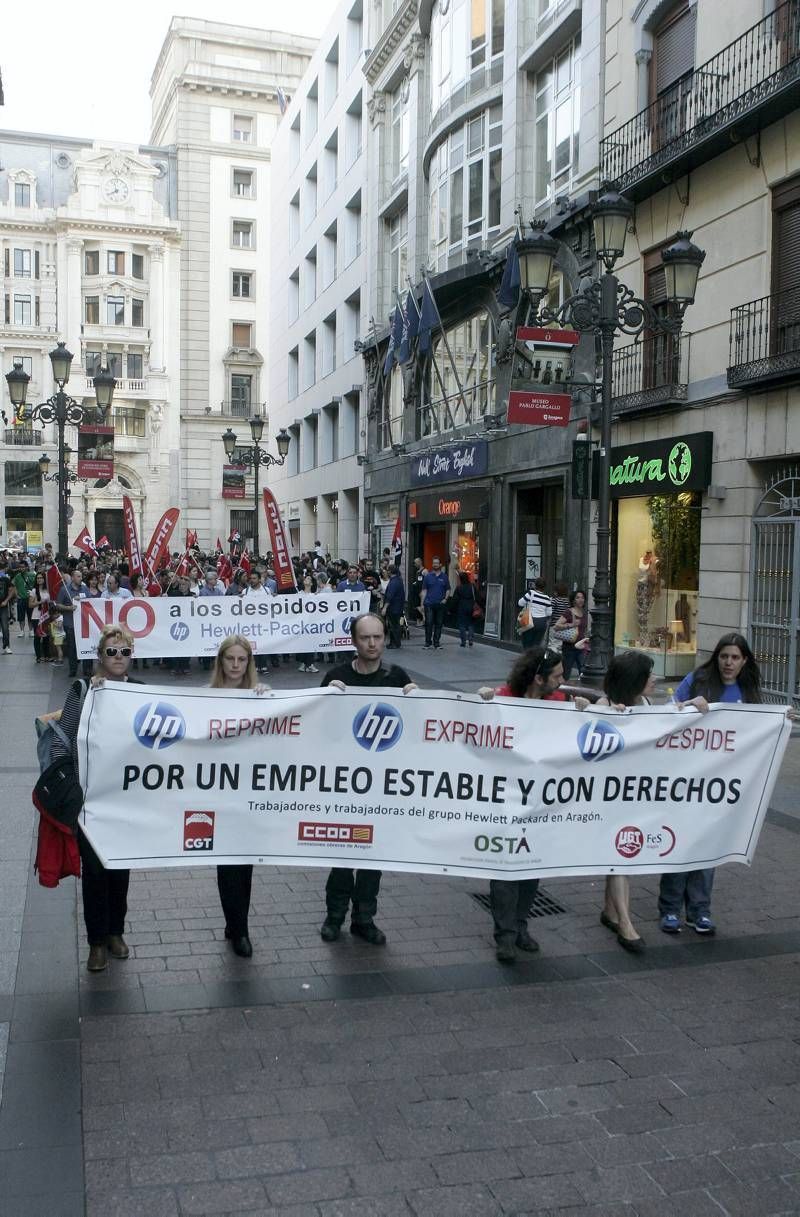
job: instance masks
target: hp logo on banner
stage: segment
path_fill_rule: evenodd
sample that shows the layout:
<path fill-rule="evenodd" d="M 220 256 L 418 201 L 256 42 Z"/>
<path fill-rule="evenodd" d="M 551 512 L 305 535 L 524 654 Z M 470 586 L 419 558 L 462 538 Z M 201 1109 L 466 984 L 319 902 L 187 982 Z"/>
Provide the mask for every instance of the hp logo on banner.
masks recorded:
<path fill-rule="evenodd" d="M 189 637 L 190 631 L 189 627 L 184 621 L 176 621 L 170 628 L 170 636 L 177 641 L 182 641 Z"/>
<path fill-rule="evenodd" d="M 163 749 L 184 738 L 185 732 L 185 720 L 179 710 L 169 703 L 151 702 L 141 707 L 134 718 L 134 731 L 139 742 L 146 747 L 158 751 Z"/>
<path fill-rule="evenodd" d="M 362 747 L 370 751 L 379 752 L 389 749 L 399 741 L 403 730 L 403 721 L 398 711 L 390 705 L 378 702 L 370 704 L 359 711 L 353 721 L 353 733 L 356 740 Z"/>
<path fill-rule="evenodd" d="M 611 724 L 602 720 L 590 721 L 583 725 L 578 733 L 577 739 L 578 745 L 582 758 L 587 761 L 599 761 L 615 753 L 621 752 L 624 747 L 624 739 L 620 732 Z"/>

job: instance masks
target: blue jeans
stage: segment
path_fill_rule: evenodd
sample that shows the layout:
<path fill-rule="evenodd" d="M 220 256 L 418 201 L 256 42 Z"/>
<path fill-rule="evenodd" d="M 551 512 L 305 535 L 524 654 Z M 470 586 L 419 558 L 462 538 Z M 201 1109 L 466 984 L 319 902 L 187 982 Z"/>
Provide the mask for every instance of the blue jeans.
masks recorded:
<path fill-rule="evenodd" d="M 445 615 L 445 602 L 431 605 L 426 603 L 424 611 L 425 615 L 425 646 L 439 646 Z"/>
<path fill-rule="evenodd" d="M 715 872 L 714 867 L 695 871 L 678 873 L 666 873 L 661 876 L 658 903 L 659 913 L 663 916 L 667 914 L 682 915 L 684 902 L 688 919 L 694 922 L 699 916 L 710 916 L 711 896 Z"/>
<path fill-rule="evenodd" d="M 461 644 L 465 646 L 468 640 L 471 645 L 474 637 L 474 622 L 470 611 L 470 615 L 466 617 L 462 616 L 458 618 L 458 625 Z"/>
<path fill-rule="evenodd" d="M 562 660 L 563 664 L 564 680 L 568 679 L 572 671 L 573 666 L 577 667 L 579 678 L 581 674 L 584 660 L 584 650 L 577 648 L 572 644 L 565 642 L 562 645 Z"/>
<path fill-rule="evenodd" d="M 523 649 L 529 649 L 535 646 L 541 645 L 547 634 L 550 623 L 550 617 L 545 617 L 537 620 L 535 624 L 529 629 L 523 632 L 521 636 L 522 645 Z"/>
<path fill-rule="evenodd" d="M 0 630 L 2 633 L 2 645 L 4 649 L 10 647 L 9 620 L 9 608 L 7 604 L 0 608 Z"/>

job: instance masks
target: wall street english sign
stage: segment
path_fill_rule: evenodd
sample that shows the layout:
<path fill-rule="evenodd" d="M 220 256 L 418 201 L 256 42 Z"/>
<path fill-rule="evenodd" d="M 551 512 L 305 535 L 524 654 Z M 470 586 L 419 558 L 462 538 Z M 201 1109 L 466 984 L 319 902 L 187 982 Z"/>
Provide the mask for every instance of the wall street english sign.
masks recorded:
<path fill-rule="evenodd" d="M 459 445 L 453 445 L 414 456 L 411 461 L 411 485 L 428 485 L 433 483 L 457 481 L 481 476 L 486 473 L 488 465 L 488 446 L 485 440 Z"/>

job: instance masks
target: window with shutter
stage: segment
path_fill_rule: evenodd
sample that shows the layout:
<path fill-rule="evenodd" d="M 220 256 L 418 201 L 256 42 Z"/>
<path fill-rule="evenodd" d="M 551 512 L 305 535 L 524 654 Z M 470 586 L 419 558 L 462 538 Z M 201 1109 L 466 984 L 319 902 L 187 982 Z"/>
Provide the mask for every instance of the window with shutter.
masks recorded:
<path fill-rule="evenodd" d="M 40 254 L 38 250 L 34 254 L 34 261 L 35 265 L 34 272 L 34 277 L 38 280 L 40 277 Z"/>
<path fill-rule="evenodd" d="M 770 330 L 771 352 L 777 354 L 800 350 L 800 177 L 796 177 L 773 190 L 773 234 L 771 323 Z"/>
<path fill-rule="evenodd" d="M 696 8 L 684 2 L 674 9 L 660 27 L 653 32 L 653 54 L 650 65 L 650 99 L 656 103 L 654 115 L 653 146 L 654 151 L 682 134 L 687 124 L 686 111 L 687 99 L 692 87 L 695 52 Z"/>
<path fill-rule="evenodd" d="M 679 372 L 678 343 L 674 335 L 655 330 L 647 330 L 643 335 L 642 389 L 658 388 L 679 383 Z M 649 302 L 658 316 L 671 316 L 674 310 L 667 296 L 665 272 L 661 258 L 661 247 L 644 255 L 645 299 Z"/>

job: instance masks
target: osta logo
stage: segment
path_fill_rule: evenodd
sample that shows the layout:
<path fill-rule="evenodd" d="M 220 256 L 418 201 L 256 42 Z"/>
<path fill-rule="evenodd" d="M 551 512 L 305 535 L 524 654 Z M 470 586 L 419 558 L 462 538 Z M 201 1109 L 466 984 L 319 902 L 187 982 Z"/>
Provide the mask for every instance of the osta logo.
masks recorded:
<path fill-rule="evenodd" d="M 186 810 L 184 814 L 184 832 L 183 847 L 184 851 L 212 851 L 214 844 L 214 833 L 215 813 L 211 811 L 202 811 Z"/>
<path fill-rule="evenodd" d="M 163 702 L 149 702 L 139 708 L 134 719 L 134 731 L 137 739 L 142 745 L 155 751 L 162 750 L 183 739 L 185 732 L 185 720 L 180 711 L 173 705 Z"/>
<path fill-rule="evenodd" d="M 632 859 L 640 853 L 644 844 L 644 837 L 641 829 L 635 826 L 624 826 L 616 833 L 615 846 L 619 854 L 625 858 Z"/>
<path fill-rule="evenodd" d="M 403 731 L 403 722 L 400 713 L 392 706 L 385 703 L 375 702 L 362 708 L 356 715 L 353 721 L 353 733 L 356 740 L 363 748 L 373 752 L 381 752 L 394 746 L 399 740 Z"/>
<path fill-rule="evenodd" d="M 329 844 L 343 844 L 368 845 L 373 843 L 374 829 L 372 825 L 344 823 L 316 822 L 300 822 L 298 826 L 298 842 L 309 844 L 323 842 Z"/>
<path fill-rule="evenodd" d="M 615 753 L 623 751 L 624 745 L 624 739 L 620 732 L 612 724 L 602 720 L 590 720 L 581 727 L 577 736 L 577 741 L 580 753 L 583 759 L 587 761 L 599 761 Z"/>

